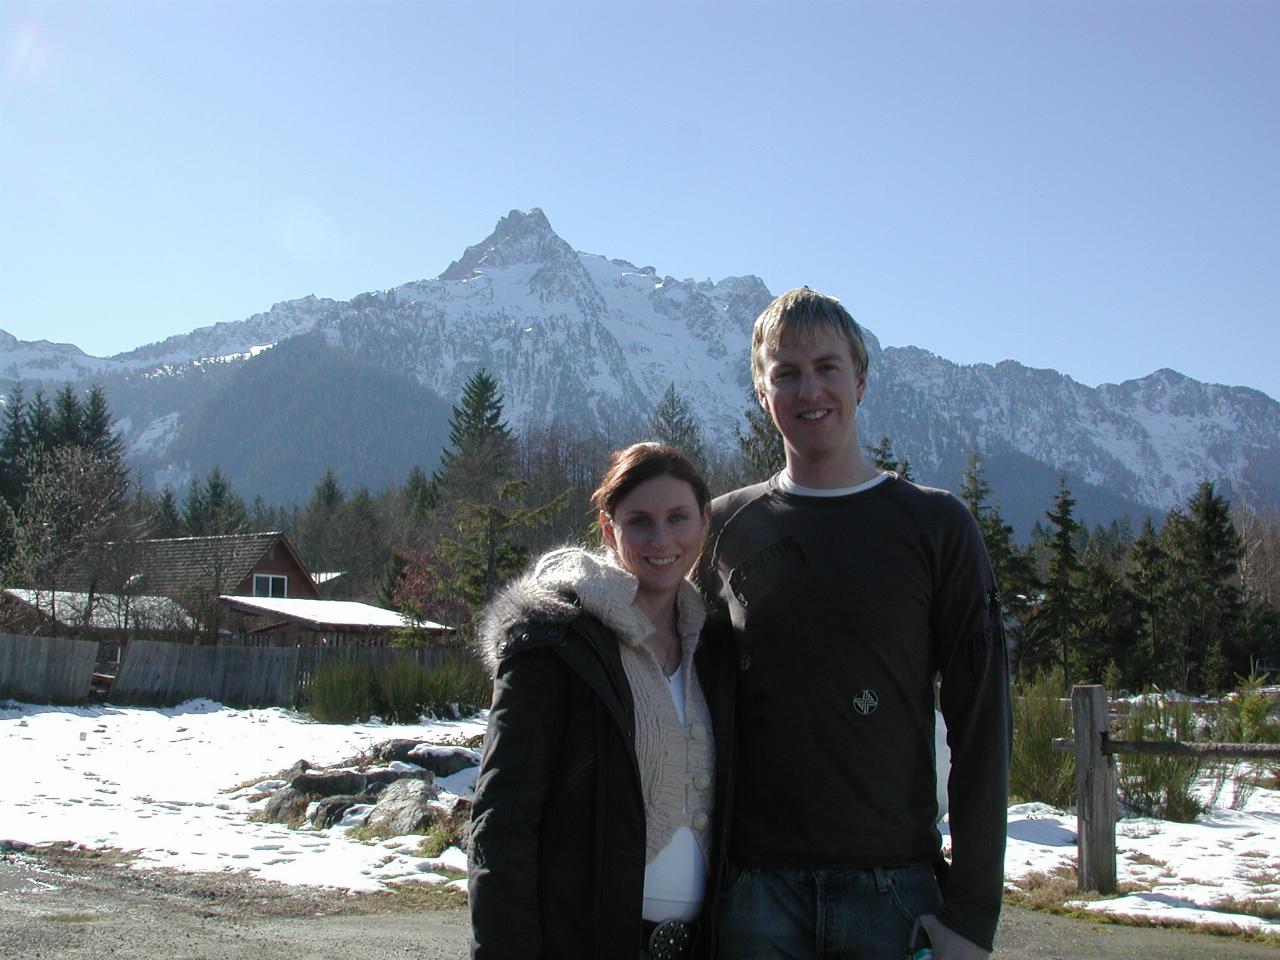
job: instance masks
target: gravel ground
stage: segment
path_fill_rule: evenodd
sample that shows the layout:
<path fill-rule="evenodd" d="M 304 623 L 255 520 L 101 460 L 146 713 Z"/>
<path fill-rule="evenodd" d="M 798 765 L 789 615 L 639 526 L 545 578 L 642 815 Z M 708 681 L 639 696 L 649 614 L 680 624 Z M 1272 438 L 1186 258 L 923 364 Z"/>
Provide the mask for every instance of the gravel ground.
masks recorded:
<path fill-rule="evenodd" d="M 466 910 L 460 906 L 412 903 L 396 895 L 341 895 L 329 890 L 271 884 L 239 874 L 182 874 L 161 870 L 133 871 L 116 855 L 43 849 L 0 858 L 0 957 L 72 960 L 126 957 L 141 960 L 346 960 L 363 957 L 461 960 L 467 956 L 468 932 Z M 996 960 L 1109 960 L 1277 958 L 1276 948 L 1193 932 L 1097 923 L 1007 907 L 1002 917 Z"/>

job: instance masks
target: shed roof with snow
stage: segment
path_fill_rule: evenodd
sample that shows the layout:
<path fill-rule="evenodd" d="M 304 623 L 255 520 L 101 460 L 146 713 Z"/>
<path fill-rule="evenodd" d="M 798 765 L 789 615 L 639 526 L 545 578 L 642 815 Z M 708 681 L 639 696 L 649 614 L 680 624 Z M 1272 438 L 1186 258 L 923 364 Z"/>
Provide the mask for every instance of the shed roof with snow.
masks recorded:
<path fill-rule="evenodd" d="M 396 611 L 354 601 L 319 600 L 288 598 L 248 597 L 223 595 L 218 599 L 230 608 L 249 615 L 274 618 L 318 630 L 345 632 L 413 628 L 433 633 L 453 632 L 453 628 L 430 621 L 415 621 Z"/>

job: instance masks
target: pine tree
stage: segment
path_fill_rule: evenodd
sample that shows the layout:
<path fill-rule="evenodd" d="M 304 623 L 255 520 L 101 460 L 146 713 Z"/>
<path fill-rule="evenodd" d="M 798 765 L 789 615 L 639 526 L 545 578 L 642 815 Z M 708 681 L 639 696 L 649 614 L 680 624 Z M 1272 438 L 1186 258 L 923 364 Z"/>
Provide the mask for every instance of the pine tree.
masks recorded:
<path fill-rule="evenodd" d="M 1227 686 L 1233 672 L 1247 672 L 1247 652 L 1241 649 L 1240 640 L 1244 611 L 1240 572 L 1243 544 L 1231 519 L 1228 501 L 1217 494 L 1213 482 L 1203 481 L 1184 510 L 1171 510 L 1164 533 L 1164 547 L 1170 558 L 1171 589 L 1168 596 L 1168 618 L 1179 653 L 1180 681 L 1184 689 L 1200 692 Z"/>
<path fill-rule="evenodd" d="M 335 570 L 345 565 L 340 558 L 345 551 L 347 535 L 343 518 L 345 496 L 332 469 L 327 469 L 313 491 L 306 505 L 295 512 L 294 526 L 298 550 L 312 570 Z"/>
<path fill-rule="evenodd" d="M 4 410 L 4 421 L 0 439 L 0 498 L 6 502 L 12 510 L 16 510 L 22 499 L 25 483 L 22 467 L 23 457 L 28 445 L 28 430 L 26 405 L 23 388 L 19 381 L 10 391 Z"/>
<path fill-rule="evenodd" d="M 523 503 L 524 480 L 505 483 L 488 502 L 461 501 L 455 514 L 453 531 L 439 542 L 439 555 L 455 573 L 454 588 L 467 604 L 473 621 L 492 597 L 498 587 L 519 572 L 527 562 L 528 554 L 520 540 L 520 535 L 561 508 L 567 498 L 567 491 L 559 497 L 536 508 L 526 508 Z"/>
<path fill-rule="evenodd" d="M 417 524 L 424 522 L 437 505 L 435 490 L 422 468 L 416 464 L 410 471 L 404 487 L 404 494 L 406 511 L 411 522 Z"/>
<path fill-rule="evenodd" d="M 124 456 L 124 443 L 114 428 L 104 392 L 100 385 L 93 385 L 90 390 L 82 409 L 81 426 L 82 442 L 97 454 L 107 460 L 123 464 Z"/>
<path fill-rule="evenodd" d="M 502 419 L 503 397 L 498 394 L 498 382 L 483 369 L 479 369 L 464 384 L 462 402 L 451 409 L 450 430 L 450 443 L 459 450 L 469 441 L 491 439 L 495 437 L 511 438 L 511 431 Z"/>
<path fill-rule="evenodd" d="M 51 430 L 51 436 L 54 446 L 79 446 L 84 444 L 83 419 L 83 411 L 82 406 L 71 385 L 67 384 L 55 394 Z"/>
<path fill-rule="evenodd" d="M 48 400 L 42 389 L 37 388 L 27 411 L 27 448 L 37 456 L 54 444 L 53 412 Z"/>
<path fill-rule="evenodd" d="M 21 530 L 16 515 L 6 500 L 0 497 L 0 588 L 19 586 L 25 585 L 28 581 L 26 566 L 27 556 Z"/>
<path fill-rule="evenodd" d="M 990 502 L 991 488 L 985 477 L 979 452 L 976 446 L 971 452 L 963 472 L 960 497 L 976 520 L 986 548 L 1005 611 L 1014 621 L 1010 632 L 1015 645 L 1021 644 L 1032 607 L 1032 598 L 1036 591 L 1034 569 L 1029 555 L 1016 545 L 1012 526 L 1005 523 L 997 505 Z"/>
<path fill-rule="evenodd" d="M 182 531 L 184 536 L 200 536 L 205 535 L 206 517 L 206 510 L 202 486 L 194 475 L 189 482 L 181 511 Z"/>
<path fill-rule="evenodd" d="M 701 472 L 705 473 L 706 463 L 700 428 L 689 405 L 677 391 L 674 383 L 670 383 L 656 407 L 650 422 L 650 429 L 655 439 L 684 453 Z"/>
<path fill-rule="evenodd" d="M 1171 580 L 1169 557 L 1164 548 L 1161 536 L 1149 516 L 1144 519 L 1142 528 L 1129 553 L 1130 569 L 1128 576 L 1129 595 L 1133 598 L 1138 640 L 1127 659 L 1125 675 L 1131 687 L 1144 687 L 1150 684 L 1165 688 L 1177 685 L 1176 656 L 1168 629 L 1167 614 Z"/>
<path fill-rule="evenodd" d="M 1141 673 L 1135 670 L 1135 648 L 1142 631 L 1139 606 L 1120 567 L 1125 559 L 1125 548 L 1104 532 L 1102 536 L 1092 537 L 1082 556 L 1076 616 L 1073 626 L 1079 682 L 1103 683 L 1109 673 L 1122 679 L 1126 686 L 1141 687 Z"/>
<path fill-rule="evenodd" d="M 461 405 L 454 407 L 449 432 L 454 449 L 445 451 L 441 467 L 433 479 L 436 505 L 429 522 L 440 534 L 435 553 L 445 566 L 436 576 L 439 588 L 465 601 L 469 620 L 475 618 L 501 582 L 517 572 L 528 554 L 523 542 L 529 530 L 563 507 L 568 492 L 541 506 L 529 507 L 523 502 L 528 483 L 513 479 L 517 468 L 515 443 L 502 417 L 502 401 L 495 381 L 481 370 L 467 381 Z M 469 629 L 470 623 L 452 624 Z"/>
<path fill-rule="evenodd" d="M 243 500 L 235 493 L 230 481 L 218 467 L 214 467 L 206 478 L 204 496 L 208 530 L 210 535 L 220 535 L 244 532 L 247 528 L 247 511 Z"/>
<path fill-rule="evenodd" d="M 479 490 L 490 496 L 500 484 L 512 478 L 515 471 L 515 442 L 510 430 L 502 417 L 502 397 L 498 392 L 498 382 L 481 368 L 465 382 L 461 404 L 452 408 L 450 423 L 450 443 L 452 448 L 443 451 L 441 464 L 432 478 L 432 486 L 444 499 L 473 495 Z"/>
<path fill-rule="evenodd" d="M 750 401 L 745 410 L 747 429 L 745 433 L 740 428 L 736 428 L 738 446 L 744 464 L 747 483 L 759 482 L 778 473 L 785 465 L 785 446 L 782 436 L 771 419 L 759 405 L 754 387 L 749 391 Z"/>
<path fill-rule="evenodd" d="M 175 494 L 171 487 L 166 486 L 162 491 L 156 503 L 151 536 L 162 539 L 182 536 L 183 523 L 178 507 Z"/>
<path fill-rule="evenodd" d="M 891 439 L 886 435 L 882 435 L 877 443 L 866 448 L 867 452 L 870 456 L 875 467 L 880 470 L 895 472 L 903 480 L 914 481 L 915 477 L 912 472 L 909 459 L 905 457 L 898 461 L 895 455 Z"/>
<path fill-rule="evenodd" d="M 183 524 L 186 534 L 192 536 L 215 536 L 246 532 L 248 524 L 247 510 L 243 501 L 235 492 L 229 480 L 219 467 L 213 467 L 202 485 L 192 478 L 183 507 Z"/>
<path fill-rule="evenodd" d="M 1069 690 L 1074 677 L 1071 653 L 1072 634 L 1078 617 L 1080 564 L 1075 542 L 1081 526 L 1074 517 L 1075 500 L 1071 496 L 1062 475 L 1052 509 L 1045 513 L 1052 526 L 1049 542 L 1048 574 L 1044 586 L 1044 597 L 1033 616 L 1028 636 L 1032 642 L 1030 651 L 1032 672 L 1050 666 L 1055 655 Z"/>

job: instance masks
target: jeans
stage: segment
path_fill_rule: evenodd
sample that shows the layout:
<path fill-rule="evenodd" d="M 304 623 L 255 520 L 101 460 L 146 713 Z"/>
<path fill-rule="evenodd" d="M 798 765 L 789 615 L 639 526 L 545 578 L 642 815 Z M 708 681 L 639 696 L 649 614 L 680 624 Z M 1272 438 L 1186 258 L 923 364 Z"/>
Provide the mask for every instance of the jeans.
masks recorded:
<path fill-rule="evenodd" d="M 719 915 L 720 957 L 726 960 L 906 960 L 909 938 L 916 917 L 937 911 L 943 902 L 931 866 L 898 868 L 870 868 L 827 870 L 767 870 L 730 868 Z"/>

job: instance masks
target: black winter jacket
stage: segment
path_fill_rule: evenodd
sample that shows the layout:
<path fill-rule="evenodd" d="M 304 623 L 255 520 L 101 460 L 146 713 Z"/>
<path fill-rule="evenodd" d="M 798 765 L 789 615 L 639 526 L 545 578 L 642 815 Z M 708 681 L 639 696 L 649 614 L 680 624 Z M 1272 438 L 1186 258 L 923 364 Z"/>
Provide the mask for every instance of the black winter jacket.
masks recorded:
<path fill-rule="evenodd" d="M 494 697 L 473 807 L 469 883 L 473 937 L 472 956 L 478 960 L 545 958 L 557 960 L 633 960 L 639 950 L 645 862 L 645 820 L 634 744 L 633 702 L 614 634 L 597 619 L 573 606 L 546 619 L 523 619 L 510 624 L 497 644 Z M 732 685 L 733 672 L 723 661 L 732 644 L 703 642 L 694 658 L 704 686 Z M 713 708 L 718 792 L 731 765 L 718 744 L 730 744 L 730 723 Z M 698 955 L 706 957 L 720 878 L 714 868 L 708 883 Z M 707 692 L 709 704 L 732 702 L 728 698 Z M 712 865 L 723 863 L 722 851 L 715 850 Z"/>

